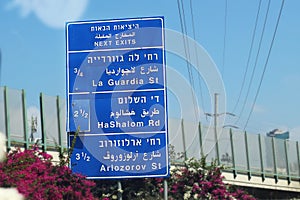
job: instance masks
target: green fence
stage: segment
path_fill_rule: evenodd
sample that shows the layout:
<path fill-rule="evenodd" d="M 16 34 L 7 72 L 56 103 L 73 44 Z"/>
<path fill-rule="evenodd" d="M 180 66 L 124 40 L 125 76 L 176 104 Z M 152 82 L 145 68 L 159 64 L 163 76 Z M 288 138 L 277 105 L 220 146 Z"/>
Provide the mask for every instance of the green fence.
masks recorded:
<path fill-rule="evenodd" d="M 5 87 L 0 87 L 0 132 L 5 133 L 7 140 L 7 146 L 8 150 L 13 146 L 22 146 L 28 149 L 30 145 L 38 142 L 42 147 L 44 151 L 51 150 L 62 149 L 67 146 L 65 128 L 65 100 L 61 101 L 59 97 L 48 96 L 44 94 L 40 94 L 38 109 L 38 115 L 28 116 L 26 102 L 25 91 L 12 89 Z M 40 135 L 33 137 L 37 132 Z"/>
<path fill-rule="evenodd" d="M 261 176 L 263 180 L 267 177 L 274 177 L 276 181 L 280 178 L 286 179 L 290 182 L 292 180 L 300 180 L 300 166 L 299 145 L 298 141 L 283 140 L 265 136 L 260 134 L 251 134 L 237 130 L 227 129 L 220 129 L 215 132 L 214 128 L 205 126 L 198 123 L 187 121 L 180 119 L 169 118 L 169 138 L 170 144 L 174 147 L 173 151 L 177 153 L 173 160 L 180 162 L 190 157 L 200 158 L 203 154 L 207 156 L 207 161 L 216 160 L 227 167 L 227 170 L 232 172 L 234 176 L 241 174 L 246 174 L 250 180 L 253 175 L 257 175 Z M 25 90 L 16 90 L 5 87 L 0 87 L 0 131 L 6 134 L 8 140 L 7 143 L 8 150 L 13 146 L 23 146 L 27 148 L 40 138 L 40 143 L 44 151 L 55 150 L 59 150 L 55 147 L 66 147 L 67 145 L 65 122 L 65 99 L 60 99 L 57 95 L 56 97 L 40 94 L 37 116 L 28 115 L 28 109 L 26 105 Z M 33 133 L 40 134 L 37 136 L 33 137 Z"/>
<path fill-rule="evenodd" d="M 247 174 L 250 181 L 253 175 L 261 177 L 263 182 L 267 176 L 268 177 L 274 178 L 276 182 L 280 179 L 285 179 L 289 182 L 292 180 L 300 180 L 300 168 L 299 145 L 298 141 L 287 140 L 269 137 L 259 134 L 252 134 L 238 130 L 226 129 L 219 129 L 216 133 L 213 127 L 201 126 L 201 124 L 193 123 L 178 119 L 169 119 L 169 127 L 170 143 L 175 146 L 175 150 L 184 152 L 184 155 L 179 162 L 184 160 L 185 158 L 207 156 L 207 161 L 210 162 L 214 160 L 226 167 L 226 171 L 231 171 L 235 177 L 239 174 Z M 174 132 L 176 136 L 174 138 Z"/>

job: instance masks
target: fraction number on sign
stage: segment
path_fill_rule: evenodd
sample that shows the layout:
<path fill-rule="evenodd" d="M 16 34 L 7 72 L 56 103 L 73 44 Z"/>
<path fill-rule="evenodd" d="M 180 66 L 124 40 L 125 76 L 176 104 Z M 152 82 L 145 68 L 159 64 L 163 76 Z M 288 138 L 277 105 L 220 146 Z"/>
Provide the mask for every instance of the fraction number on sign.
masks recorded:
<path fill-rule="evenodd" d="M 90 160 L 90 157 L 87 153 L 83 152 L 79 153 L 76 153 L 76 160 L 78 161 L 82 159 L 83 160 L 87 162 L 91 161 Z"/>

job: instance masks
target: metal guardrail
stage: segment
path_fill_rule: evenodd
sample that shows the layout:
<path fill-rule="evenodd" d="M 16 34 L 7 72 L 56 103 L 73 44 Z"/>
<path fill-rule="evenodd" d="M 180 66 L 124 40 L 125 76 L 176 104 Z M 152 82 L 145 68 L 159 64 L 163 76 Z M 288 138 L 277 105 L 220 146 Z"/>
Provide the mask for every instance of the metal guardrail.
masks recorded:
<path fill-rule="evenodd" d="M 276 183 L 280 179 L 285 179 L 289 183 L 293 180 L 300 181 L 300 160 L 299 145 L 298 141 L 284 140 L 271 137 L 267 137 L 260 134 L 250 134 L 246 132 L 224 128 L 218 130 L 218 136 L 215 142 L 214 128 L 204 126 L 199 123 L 191 122 L 179 119 L 169 118 L 169 137 L 170 143 L 174 148 L 174 152 L 183 152 L 183 155 L 175 161 L 184 161 L 185 158 L 194 157 L 199 158 L 205 155 L 208 162 L 215 159 L 221 164 L 226 166 L 227 172 L 232 172 L 235 178 L 239 174 L 247 175 L 249 181 L 254 176 L 261 176 L 262 182 L 267 177 L 273 177 Z M 9 150 L 12 146 L 20 145 L 27 149 L 34 141 L 32 135 L 34 131 L 40 132 L 41 145 L 44 151 L 56 150 L 58 145 L 61 152 L 67 145 L 67 139 L 65 125 L 65 101 L 61 100 L 59 96 L 53 97 L 41 93 L 39 100 L 39 116 L 32 117 L 27 115 L 26 99 L 24 90 L 16 90 L 5 87 L 0 87 L 0 132 L 6 133 L 7 141 L 7 146 Z M 35 118 L 38 125 L 34 130 L 33 123 Z"/>

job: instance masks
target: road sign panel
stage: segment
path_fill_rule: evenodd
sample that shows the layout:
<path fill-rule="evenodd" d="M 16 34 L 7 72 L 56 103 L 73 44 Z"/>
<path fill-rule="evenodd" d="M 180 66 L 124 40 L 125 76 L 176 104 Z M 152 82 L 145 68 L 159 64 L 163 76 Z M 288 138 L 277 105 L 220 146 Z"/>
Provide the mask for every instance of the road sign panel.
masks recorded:
<path fill-rule="evenodd" d="M 168 141 L 166 85 L 163 17 L 150 17 L 144 18 L 109 20 L 99 21 L 71 22 L 66 24 L 67 46 L 67 131 L 69 133 L 69 145 L 74 137 L 74 132 L 79 128 L 80 132 L 75 144 L 70 166 L 74 172 L 78 172 L 86 175 L 90 178 L 105 178 L 154 177 L 161 177 L 168 176 Z"/>

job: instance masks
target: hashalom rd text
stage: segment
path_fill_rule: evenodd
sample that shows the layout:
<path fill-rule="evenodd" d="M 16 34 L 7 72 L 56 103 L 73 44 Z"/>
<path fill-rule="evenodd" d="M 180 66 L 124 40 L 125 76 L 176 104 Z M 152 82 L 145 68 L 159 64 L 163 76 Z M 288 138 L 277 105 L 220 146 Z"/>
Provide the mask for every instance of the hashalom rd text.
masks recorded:
<path fill-rule="evenodd" d="M 112 121 L 108 122 L 98 122 L 97 126 L 102 129 L 109 128 L 125 128 L 130 127 L 128 128 L 139 127 L 144 127 L 145 125 L 146 124 L 142 121 L 127 121 L 121 122 L 115 121 Z M 160 126 L 160 120 L 154 120 L 150 119 L 149 121 L 148 119 L 148 126 Z"/>

